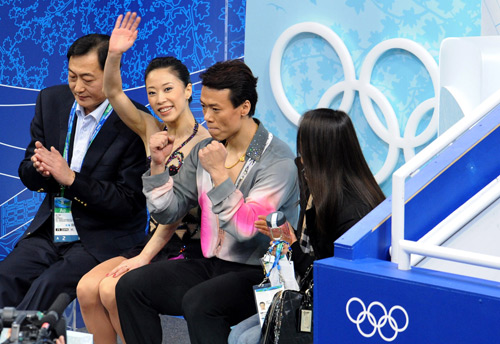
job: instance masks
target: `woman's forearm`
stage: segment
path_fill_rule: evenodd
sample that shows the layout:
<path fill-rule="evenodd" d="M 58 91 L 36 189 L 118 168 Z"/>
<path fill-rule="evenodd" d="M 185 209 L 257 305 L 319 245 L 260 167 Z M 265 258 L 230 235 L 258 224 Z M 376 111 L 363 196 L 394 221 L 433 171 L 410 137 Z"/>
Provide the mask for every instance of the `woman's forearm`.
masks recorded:
<path fill-rule="evenodd" d="M 160 224 L 156 230 L 151 238 L 141 252 L 140 255 L 148 261 L 151 261 L 163 248 L 169 241 L 175 233 L 180 221 L 173 224 L 163 225 Z"/>

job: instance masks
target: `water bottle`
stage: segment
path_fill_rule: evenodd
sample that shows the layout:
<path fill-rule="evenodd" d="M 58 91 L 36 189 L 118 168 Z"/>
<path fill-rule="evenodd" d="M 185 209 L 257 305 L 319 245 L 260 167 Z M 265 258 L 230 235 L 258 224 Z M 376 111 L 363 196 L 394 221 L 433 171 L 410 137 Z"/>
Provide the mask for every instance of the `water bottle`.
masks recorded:
<path fill-rule="evenodd" d="M 283 212 L 279 211 L 276 211 L 267 215 L 266 220 L 267 225 L 270 229 L 272 239 L 275 240 L 281 240 L 283 235 L 283 227 L 286 226 L 286 218 Z"/>

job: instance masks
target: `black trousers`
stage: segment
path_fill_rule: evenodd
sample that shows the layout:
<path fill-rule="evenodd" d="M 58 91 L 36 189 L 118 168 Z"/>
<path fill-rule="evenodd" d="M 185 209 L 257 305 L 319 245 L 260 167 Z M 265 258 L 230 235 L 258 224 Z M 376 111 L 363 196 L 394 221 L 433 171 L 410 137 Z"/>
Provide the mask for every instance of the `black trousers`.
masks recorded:
<path fill-rule="evenodd" d="M 48 220 L 46 225 L 40 228 L 31 236 L 21 240 L 8 256 L 0 264 L 0 308 L 7 307 L 14 307 L 18 310 L 37 310 L 44 311 L 48 309 L 60 293 L 65 292 L 72 298 L 76 298 L 76 287 L 79 280 L 83 275 L 100 262 L 88 253 L 80 242 L 68 243 L 53 243 L 51 235 L 47 231 L 51 230 L 51 224 Z"/>
<path fill-rule="evenodd" d="M 120 320 L 125 339 L 128 344 L 162 343 L 162 334 L 161 323 L 158 314 L 183 315 L 187 322 L 191 343 L 227 343 L 230 327 L 252 315 L 256 310 L 252 286 L 260 283 L 264 276 L 261 266 L 253 266 L 224 261 L 217 258 L 203 259 L 159 261 L 129 272 L 120 279 L 116 288 L 116 297 Z"/>

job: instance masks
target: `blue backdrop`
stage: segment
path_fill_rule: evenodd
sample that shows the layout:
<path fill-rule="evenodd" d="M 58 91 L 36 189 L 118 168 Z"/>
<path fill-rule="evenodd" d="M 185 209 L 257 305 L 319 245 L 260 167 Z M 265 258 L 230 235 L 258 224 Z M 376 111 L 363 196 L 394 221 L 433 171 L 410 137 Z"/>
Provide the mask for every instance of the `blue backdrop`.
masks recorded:
<path fill-rule="evenodd" d="M 194 85 L 192 111 L 201 123 L 203 118 L 199 104 L 200 89 L 198 76 L 200 72 L 217 61 L 242 57 L 244 52 L 245 0 L 210 0 L 129 1 L 124 0 L 96 1 L 92 0 L 72 1 L 56 1 L 17 0 L 13 1 L 0 1 L 0 92 L 0 189 L 0 260 L 10 251 L 13 244 L 24 232 L 35 213 L 44 195 L 30 192 L 18 179 L 17 169 L 29 140 L 29 124 L 34 112 L 34 105 L 39 89 L 56 84 L 67 83 L 67 66 L 66 53 L 68 48 L 75 39 L 85 34 L 96 32 L 110 34 L 117 16 L 129 10 L 138 12 L 142 19 L 137 43 L 123 58 L 122 74 L 125 88 L 130 97 L 146 105 L 147 99 L 144 87 L 143 74 L 147 64 L 155 56 L 172 55 L 183 61 L 191 72 Z"/>
<path fill-rule="evenodd" d="M 440 42 L 447 37 L 477 36 L 481 34 L 481 0 L 403 0 L 348 0 L 344 1 L 316 0 L 295 1 L 285 0 L 253 0 L 246 5 L 245 0 L 95 1 L 86 0 L 70 2 L 54 1 L 0 1 L 0 119 L 3 125 L 0 129 L 0 259 L 8 252 L 13 242 L 22 234 L 41 200 L 39 196 L 27 191 L 17 177 L 17 168 L 29 139 L 28 130 L 37 93 L 40 88 L 66 81 L 66 52 L 71 42 L 81 35 L 92 32 L 110 33 L 117 15 L 135 9 L 142 17 L 138 43 L 124 56 L 122 73 L 125 87 L 132 98 L 146 104 L 143 77 L 145 67 L 151 58 L 160 55 L 174 55 L 185 62 L 193 75 L 194 87 L 193 111 L 201 123 L 198 76 L 203 69 L 220 60 L 243 57 L 259 78 L 256 117 L 262 119 L 271 131 L 295 148 L 296 124 L 290 118 L 290 114 L 277 104 L 275 90 L 271 88 L 270 63 L 272 51 L 282 34 L 292 26 L 306 22 L 322 25 L 324 30 L 320 35 L 307 32 L 298 33 L 285 46 L 277 64 L 281 69 L 278 80 L 284 91 L 286 101 L 299 114 L 318 105 L 329 89 L 337 87 L 337 94 L 322 102 L 323 106 L 338 107 L 346 93 L 354 94 L 353 99 L 343 106 L 353 120 L 365 155 L 372 170 L 387 195 L 391 193 L 391 173 L 435 138 L 437 124 L 433 114 L 438 80 L 431 77 L 437 73 Z M 405 43 L 383 48 L 380 56 L 373 56 L 379 47 L 394 38 L 405 39 Z M 418 46 L 433 63 L 426 64 L 410 50 Z M 337 35 L 339 43 L 333 45 L 325 39 L 326 35 Z M 362 105 L 361 97 L 366 97 L 366 105 Z M 350 65 L 353 73 L 345 73 Z"/>

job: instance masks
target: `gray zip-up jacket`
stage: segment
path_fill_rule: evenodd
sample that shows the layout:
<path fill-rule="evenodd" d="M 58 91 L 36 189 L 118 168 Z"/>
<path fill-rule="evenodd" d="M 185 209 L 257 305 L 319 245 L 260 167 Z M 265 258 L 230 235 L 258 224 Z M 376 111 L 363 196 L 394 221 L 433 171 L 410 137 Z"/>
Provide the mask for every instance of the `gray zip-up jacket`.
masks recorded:
<path fill-rule="evenodd" d="M 161 223 L 171 223 L 181 218 L 193 207 L 199 204 L 201 209 L 201 218 L 200 235 L 203 255 L 207 258 L 215 256 L 224 260 L 257 266 L 269 245 L 270 239 L 257 231 L 254 225 L 258 215 L 266 215 L 277 210 L 282 211 L 295 228 L 298 216 L 297 208 L 299 192 L 296 167 L 294 163 L 294 155 L 285 143 L 271 134 L 257 121 L 259 127 L 246 153 L 244 166 L 235 184 L 229 178 L 215 188 L 208 172 L 204 170 L 199 160 L 197 152 L 210 143 L 213 139 L 206 139 L 197 144 L 185 160 L 177 175 L 170 177 L 168 171 L 151 177 L 150 170 L 143 175 L 143 191 L 147 198 L 148 209 L 153 217 Z"/>

